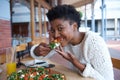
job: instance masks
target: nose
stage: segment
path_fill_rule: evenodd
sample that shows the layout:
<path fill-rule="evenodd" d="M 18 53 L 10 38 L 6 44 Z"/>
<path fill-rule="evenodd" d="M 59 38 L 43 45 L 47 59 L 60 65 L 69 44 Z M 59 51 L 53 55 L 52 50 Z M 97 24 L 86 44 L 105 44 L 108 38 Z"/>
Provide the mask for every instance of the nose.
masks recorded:
<path fill-rule="evenodd" d="M 61 34 L 57 31 L 55 31 L 55 38 L 59 37 L 60 35 Z"/>

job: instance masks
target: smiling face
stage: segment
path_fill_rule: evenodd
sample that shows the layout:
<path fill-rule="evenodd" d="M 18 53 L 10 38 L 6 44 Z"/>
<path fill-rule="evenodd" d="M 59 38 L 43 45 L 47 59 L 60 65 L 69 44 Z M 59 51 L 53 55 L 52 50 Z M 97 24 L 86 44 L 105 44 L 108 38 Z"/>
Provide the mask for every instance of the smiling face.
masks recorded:
<path fill-rule="evenodd" d="M 56 19 L 50 22 L 51 25 L 51 28 L 50 32 L 51 34 L 50 35 L 53 39 L 60 38 L 60 42 L 62 46 L 68 45 L 67 44 L 72 42 L 74 35 L 74 33 L 77 29 L 77 27 L 75 23 L 70 23 L 70 21 L 68 20 L 60 19 Z"/>

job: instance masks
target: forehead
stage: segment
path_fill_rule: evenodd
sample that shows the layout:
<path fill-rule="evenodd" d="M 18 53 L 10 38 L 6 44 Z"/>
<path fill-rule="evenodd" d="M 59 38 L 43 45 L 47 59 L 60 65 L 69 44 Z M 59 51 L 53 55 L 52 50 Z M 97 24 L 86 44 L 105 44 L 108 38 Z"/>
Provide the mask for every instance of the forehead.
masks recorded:
<path fill-rule="evenodd" d="M 64 26 L 68 26 L 69 24 L 69 20 L 60 19 L 56 19 L 50 22 L 51 26 L 51 27 L 55 27 Z"/>

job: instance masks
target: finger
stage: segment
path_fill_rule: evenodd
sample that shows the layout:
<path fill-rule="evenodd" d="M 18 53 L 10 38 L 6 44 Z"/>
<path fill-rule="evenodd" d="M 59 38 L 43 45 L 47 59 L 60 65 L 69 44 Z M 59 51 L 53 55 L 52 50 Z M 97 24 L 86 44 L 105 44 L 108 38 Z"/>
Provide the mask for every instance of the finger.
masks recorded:
<path fill-rule="evenodd" d="M 64 52 L 63 48 L 60 46 L 59 46 L 54 49 L 59 50 L 63 52 Z"/>
<path fill-rule="evenodd" d="M 61 45 L 59 47 L 60 51 L 63 51 L 64 53 L 64 51 Z"/>
<path fill-rule="evenodd" d="M 74 63 L 75 62 L 79 62 L 79 61 L 73 54 L 69 54 L 68 52 L 68 56 L 70 57 L 70 62 Z"/>
<path fill-rule="evenodd" d="M 71 57 L 67 54 L 60 54 L 62 57 L 69 61 L 71 61 Z"/>
<path fill-rule="evenodd" d="M 57 50 L 60 50 L 59 46 L 53 49 Z"/>
<path fill-rule="evenodd" d="M 40 51 L 50 51 L 51 49 L 49 47 L 39 46 Z"/>
<path fill-rule="evenodd" d="M 55 49 L 55 51 L 61 55 L 62 57 L 67 58 L 68 58 L 67 54 L 59 50 Z"/>
<path fill-rule="evenodd" d="M 55 48 L 54 50 L 59 53 L 62 54 L 62 53 L 59 49 Z"/>
<path fill-rule="evenodd" d="M 40 46 L 42 46 L 46 43 L 41 42 L 39 45 Z"/>
<path fill-rule="evenodd" d="M 41 41 L 40 46 L 48 47 L 49 45 L 43 42 L 42 43 Z"/>
<path fill-rule="evenodd" d="M 72 59 L 76 58 L 73 54 L 69 53 L 68 54 Z"/>
<path fill-rule="evenodd" d="M 59 50 L 56 49 L 54 50 L 62 56 L 64 56 L 64 54 Z"/>
<path fill-rule="evenodd" d="M 50 47 L 49 44 L 45 44 L 44 47 Z"/>
<path fill-rule="evenodd" d="M 72 59 L 73 59 L 73 55 L 69 53 L 68 52 L 68 56 Z"/>
<path fill-rule="evenodd" d="M 40 51 L 40 56 L 46 56 L 46 51 L 42 51 L 41 53 Z"/>
<path fill-rule="evenodd" d="M 50 51 L 51 49 L 47 47 L 42 47 L 41 50 L 46 51 Z"/>

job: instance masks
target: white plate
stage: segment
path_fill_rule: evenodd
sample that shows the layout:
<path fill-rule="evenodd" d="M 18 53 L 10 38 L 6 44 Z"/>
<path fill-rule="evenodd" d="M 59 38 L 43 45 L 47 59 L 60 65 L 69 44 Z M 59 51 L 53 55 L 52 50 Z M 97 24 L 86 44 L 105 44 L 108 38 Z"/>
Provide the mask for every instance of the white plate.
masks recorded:
<path fill-rule="evenodd" d="M 0 73 L 2 73 L 2 69 L 0 69 Z"/>
<path fill-rule="evenodd" d="M 22 63 L 24 63 L 26 67 L 35 67 L 44 66 L 48 66 L 48 62 L 43 60 L 38 60 L 34 59 L 36 60 L 32 60 L 28 61 Z"/>

